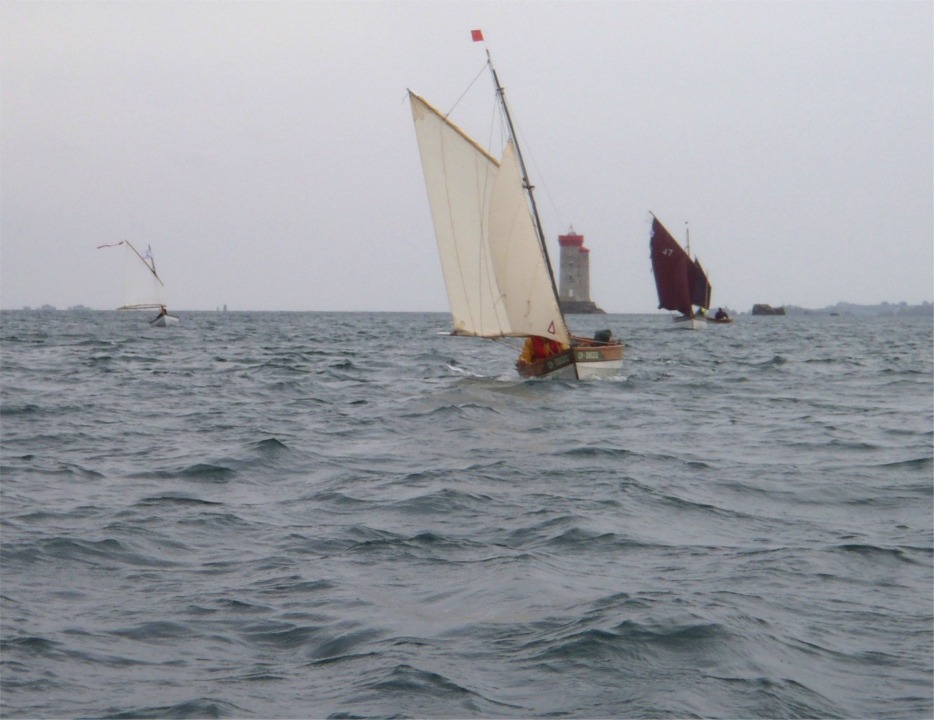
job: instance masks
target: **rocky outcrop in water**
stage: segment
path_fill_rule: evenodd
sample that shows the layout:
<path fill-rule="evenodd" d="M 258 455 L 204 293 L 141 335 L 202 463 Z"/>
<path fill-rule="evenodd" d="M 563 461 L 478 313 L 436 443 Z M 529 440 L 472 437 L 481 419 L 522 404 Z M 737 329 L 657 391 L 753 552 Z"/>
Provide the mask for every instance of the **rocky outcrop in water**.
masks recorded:
<path fill-rule="evenodd" d="M 605 311 L 600 308 L 592 301 L 581 301 L 561 300 L 560 305 L 561 311 L 565 314 L 605 314 Z"/>
<path fill-rule="evenodd" d="M 784 307 L 774 308 L 770 305 L 766 304 L 754 304 L 751 315 L 785 315 L 785 311 Z"/>

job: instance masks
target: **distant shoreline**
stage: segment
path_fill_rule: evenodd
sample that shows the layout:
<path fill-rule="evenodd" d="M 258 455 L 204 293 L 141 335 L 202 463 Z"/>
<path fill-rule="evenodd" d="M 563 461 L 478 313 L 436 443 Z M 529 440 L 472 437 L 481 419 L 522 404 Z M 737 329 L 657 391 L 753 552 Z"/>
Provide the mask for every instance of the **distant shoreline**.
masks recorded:
<path fill-rule="evenodd" d="M 825 316 L 857 316 L 862 317 L 883 316 L 887 317 L 904 316 L 934 316 L 934 303 L 926 301 L 913 306 L 905 302 L 897 303 L 884 303 L 873 305 L 861 305 L 844 302 L 822 308 L 814 309 L 791 305 L 775 306 L 784 308 L 786 316 L 802 315 Z M 177 312 L 212 314 L 223 314 L 229 312 L 274 313 L 340 313 L 351 314 L 374 313 L 399 314 L 448 314 L 448 310 L 322 310 L 318 309 L 304 310 L 253 310 L 247 309 L 181 310 Z M 79 305 L 60 310 L 54 306 L 46 304 L 40 307 L 4 308 L 0 312 L 58 312 L 91 313 L 119 312 L 115 309 L 101 310 Z M 606 311 L 611 315 L 656 315 L 662 312 L 620 312 Z M 732 316 L 750 316 L 752 311 L 737 311 L 724 306 Z"/>

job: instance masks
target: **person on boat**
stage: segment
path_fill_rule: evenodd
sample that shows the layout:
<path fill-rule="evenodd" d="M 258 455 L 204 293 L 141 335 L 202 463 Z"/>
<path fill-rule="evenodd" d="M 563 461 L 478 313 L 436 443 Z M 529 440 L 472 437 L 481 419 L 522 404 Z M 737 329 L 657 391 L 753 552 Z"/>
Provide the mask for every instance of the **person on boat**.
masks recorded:
<path fill-rule="evenodd" d="M 157 316 L 156 316 L 155 320 L 157 320 L 162 317 L 168 315 L 166 306 L 161 304 L 160 309 L 160 310 Z"/>
<path fill-rule="evenodd" d="M 567 347 L 556 341 L 538 336 L 529 336 L 526 339 L 519 357 L 517 361 L 517 366 L 524 366 L 540 360 L 546 359 L 560 353 L 567 349 Z"/>
<path fill-rule="evenodd" d="M 715 320 L 724 320 L 728 319 L 728 314 L 724 311 L 722 307 L 720 307 L 715 315 Z"/>

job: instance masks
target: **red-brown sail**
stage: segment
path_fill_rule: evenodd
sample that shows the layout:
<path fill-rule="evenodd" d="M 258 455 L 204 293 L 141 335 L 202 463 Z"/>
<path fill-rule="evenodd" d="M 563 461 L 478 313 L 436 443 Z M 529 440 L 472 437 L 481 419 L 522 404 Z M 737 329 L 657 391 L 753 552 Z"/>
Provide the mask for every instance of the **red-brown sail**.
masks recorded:
<path fill-rule="evenodd" d="M 693 264 L 688 255 L 659 221 L 653 217 L 652 232 L 650 243 L 650 253 L 659 301 L 659 308 L 679 312 L 689 317 L 693 317 L 692 302 L 689 279 L 693 270 Z"/>
<path fill-rule="evenodd" d="M 691 275 L 691 299 L 693 304 L 706 310 L 710 307 L 712 288 L 699 260 L 695 259 L 692 264 L 693 268 Z"/>
<path fill-rule="evenodd" d="M 706 309 L 710 307 L 711 287 L 703 269 L 698 261 L 692 261 L 690 257 L 661 223 L 653 216 L 652 234 L 650 242 L 650 252 L 659 300 L 659 308 L 679 312 L 688 317 L 694 318 L 693 305 Z"/>

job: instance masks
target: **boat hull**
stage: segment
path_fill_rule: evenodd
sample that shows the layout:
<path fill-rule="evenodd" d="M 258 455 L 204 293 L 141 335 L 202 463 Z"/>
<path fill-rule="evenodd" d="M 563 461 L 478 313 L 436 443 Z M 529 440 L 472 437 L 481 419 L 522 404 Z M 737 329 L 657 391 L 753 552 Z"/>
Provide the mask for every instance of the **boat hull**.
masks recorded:
<path fill-rule="evenodd" d="M 706 328 L 707 321 L 705 318 L 698 316 L 692 317 L 680 316 L 674 318 L 674 325 L 676 329 L 693 330 L 702 330 Z"/>
<path fill-rule="evenodd" d="M 169 315 L 161 315 L 150 321 L 150 325 L 154 327 L 167 327 L 177 325 L 180 320 L 178 317 Z"/>
<path fill-rule="evenodd" d="M 519 374 L 524 378 L 549 379 L 593 379 L 616 376 L 622 367 L 624 348 L 622 344 L 599 345 L 595 344 L 575 344 L 571 348 L 548 358 L 517 367 Z"/>

